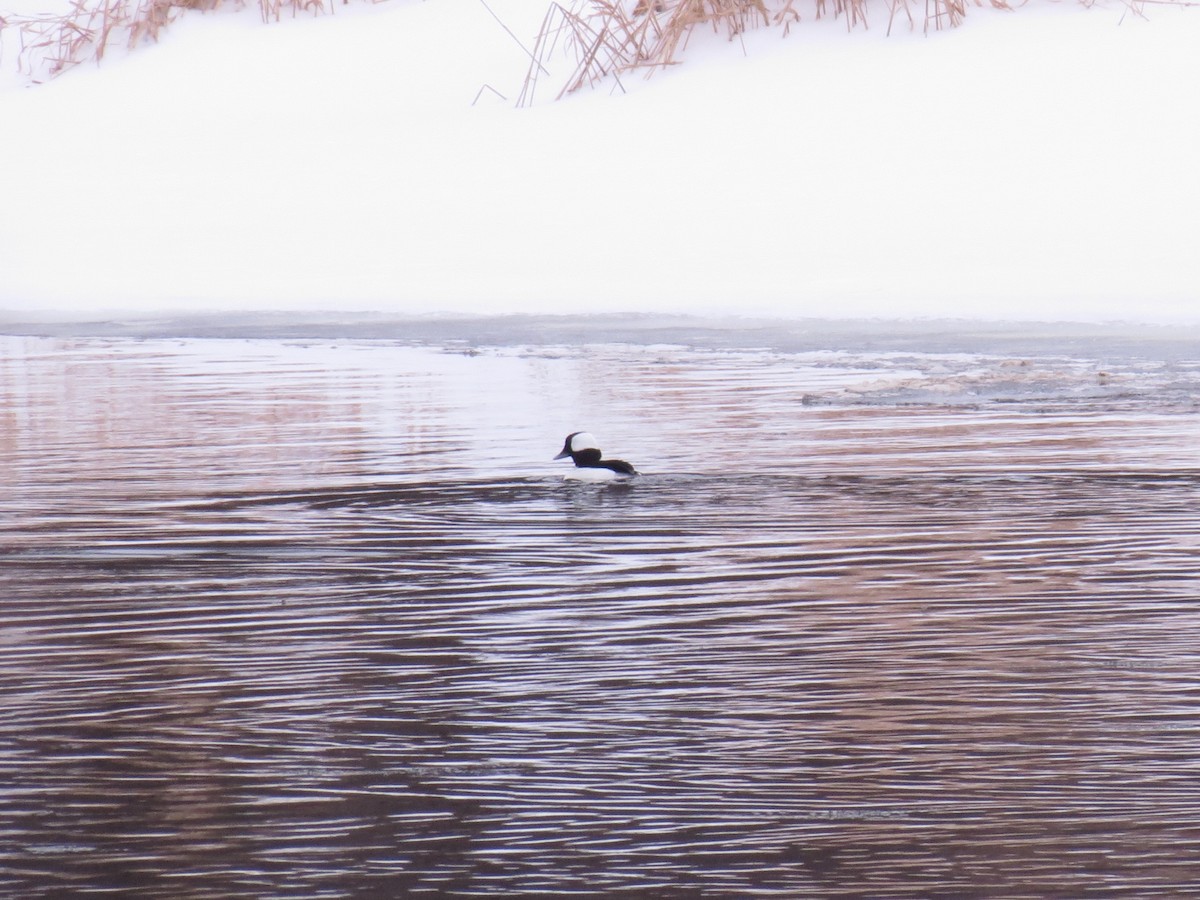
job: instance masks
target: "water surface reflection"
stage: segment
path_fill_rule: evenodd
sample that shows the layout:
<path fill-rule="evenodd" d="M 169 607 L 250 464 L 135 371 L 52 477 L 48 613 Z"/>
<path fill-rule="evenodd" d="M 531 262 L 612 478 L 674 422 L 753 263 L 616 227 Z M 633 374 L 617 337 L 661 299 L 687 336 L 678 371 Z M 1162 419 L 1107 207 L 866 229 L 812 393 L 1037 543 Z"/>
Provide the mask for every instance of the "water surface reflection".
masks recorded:
<path fill-rule="evenodd" d="M 172 897 L 589 894 L 851 896 L 1172 896 L 1194 886 L 1200 854 L 1196 654 L 1200 487 L 1197 361 L 1148 362 L 1146 354 L 1012 357 L 998 353 L 783 352 L 674 344 L 403 346 L 391 341 L 3 339 L 0 556 L 0 889 L 16 897 L 139 893 Z M 567 486 L 550 457 L 574 428 L 587 427 L 649 475 L 626 487 Z"/>

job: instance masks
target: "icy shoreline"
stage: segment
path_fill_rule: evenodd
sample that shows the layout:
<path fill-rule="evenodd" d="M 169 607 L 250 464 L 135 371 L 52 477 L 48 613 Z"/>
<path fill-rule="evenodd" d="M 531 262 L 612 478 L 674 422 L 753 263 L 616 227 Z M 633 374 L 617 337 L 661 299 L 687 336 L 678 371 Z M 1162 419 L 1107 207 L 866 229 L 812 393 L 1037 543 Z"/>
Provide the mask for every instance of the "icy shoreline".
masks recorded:
<path fill-rule="evenodd" d="M 74 338 L 157 339 L 211 339 L 287 341 L 378 341 L 400 345 L 457 348 L 552 348 L 621 344 L 635 347 L 682 346 L 711 350 L 749 350 L 782 353 L 799 353 L 829 350 L 854 352 L 983 353 L 1019 356 L 1030 354 L 1071 356 L 1082 353 L 1103 357 L 1145 357 L 1168 361 L 1195 362 L 1200 339 L 1200 326 L 1168 326 L 1131 323 L 1025 322 L 948 319 L 784 319 L 656 314 L 611 314 L 588 316 L 530 315 L 398 316 L 386 313 L 253 313 L 86 319 L 76 316 L 18 318 L 0 314 L 0 335 Z"/>

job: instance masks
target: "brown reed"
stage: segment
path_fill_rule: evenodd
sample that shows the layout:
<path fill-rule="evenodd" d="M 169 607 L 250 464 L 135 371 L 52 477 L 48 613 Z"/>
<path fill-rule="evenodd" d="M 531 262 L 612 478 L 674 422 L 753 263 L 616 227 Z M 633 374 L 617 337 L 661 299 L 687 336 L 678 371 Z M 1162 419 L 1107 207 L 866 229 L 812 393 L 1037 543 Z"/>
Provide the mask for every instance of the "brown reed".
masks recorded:
<path fill-rule="evenodd" d="M 622 91 L 621 75 L 640 68 L 648 72 L 678 63 L 695 28 L 706 26 L 732 40 L 755 27 L 777 26 L 786 33 L 803 18 L 796 6 L 801 0 L 555 0 L 550 4 L 530 55 L 531 63 L 517 102 L 518 106 L 532 105 L 540 77 L 548 74 L 547 64 L 561 46 L 573 57 L 575 66 L 559 92 L 559 97 L 610 78 Z M 338 0 L 74 0 L 67 14 L 0 17 L 0 29 L 15 28 L 19 35 L 18 69 L 32 78 L 52 77 L 88 59 L 102 60 L 107 48 L 117 41 L 130 48 L 153 39 L 183 11 L 257 5 L 264 22 L 279 20 L 284 15 L 332 13 Z M 924 0 L 924 31 L 959 26 L 966 16 L 966 0 Z M 843 16 L 848 30 L 868 27 L 867 0 L 833 0 L 834 16 Z M 903 11 L 912 29 L 916 24 L 908 0 L 884 0 L 889 10 L 888 34 L 898 13 Z M 1131 13 L 1143 16 L 1146 3 L 1195 6 L 1198 0 L 1123 0 Z M 992 7 L 1010 9 L 1027 0 L 986 0 Z M 827 15 L 827 0 L 813 0 L 813 19 Z M 1079 0 L 1088 6 L 1095 0 Z M 973 0 L 980 7 L 985 0 Z"/>
<path fill-rule="evenodd" d="M 781 26 L 784 34 L 803 19 L 796 0 L 567 0 L 552 2 L 536 41 L 525 83 L 517 102 L 519 106 L 531 105 L 539 78 L 546 73 L 550 58 L 562 44 L 574 57 L 575 67 L 559 93 L 559 97 L 612 76 L 615 85 L 623 90 L 619 76 L 635 69 L 655 70 L 678 63 L 693 31 L 704 25 L 732 40 L 754 27 Z M 924 32 L 961 25 L 966 15 L 966 0 L 924 0 Z M 833 0 L 833 16 L 843 16 L 848 30 L 868 27 L 867 0 Z M 903 11 L 912 29 L 917 24 L 908 0 L 885 0 L 889 13 L 888 34 L 898 13 Z M 1140 14 L 1143 3 L 1162 3 L 1187 6 L 1197 5 L 1196 0 L 1123 0 L 1132 12 Z M 973 0 L 975 5 L 1009 9 L 1022 5 L 1027 0 Z M 827 0 L 813 0 L 813 19 L 827 15 Z M 1095 0 L 1079 0 L 1086 5 Z"/>
<path fill-rule="evenodd" d="M 18 68 L 36 81 L 41 76 L 52 77 L 88 59 L 101 60 L 108 48 L 119 43 L 131 48 L 149 40 L 157 40 L 159 33 L 181 13 L 188 10 L 210 11 L 225 6 L 244 7 L 249 2 L 258 7 L 263 21 L 278 21 L 286 11 L 292 15 L 332 13 L 337 0 L 72 0 L 70 11 L 59 15 L 11 16 L 6 21 L 0 18 L 0 27 L 15 28 L 19 36 Z"/>
<path fill-rule="evenodd" d="M 803 17 L 796 7 L 797 0 L 572 0 L 569 5 L 552 1 L 536 40 L 526 81 L 517 102 L 520 107 L 532 104 L 539 77 L 546 72 L 549 61 L 561 44 L 574 58 L 576 66 L 563 85 L 559 97 L 612 76 L 620 88 L 620 74 L 636 69 L 652 70 L 677 64 L 696 27 L 708 27 L 732 40 L 754 27 L 782 26 L 785 33 Z M 866 27 L 866 0 L 834 0 L 834 16 L 845 15 L 848 29 L 860 24 Z M 815 19 L 826 13 L 825 0 L 816 0 Z M 963 0 L 927 0 L 931 2 L 959 3 Z M 906 4 L 908 0 L 889 0 L 895 4 Z"/>

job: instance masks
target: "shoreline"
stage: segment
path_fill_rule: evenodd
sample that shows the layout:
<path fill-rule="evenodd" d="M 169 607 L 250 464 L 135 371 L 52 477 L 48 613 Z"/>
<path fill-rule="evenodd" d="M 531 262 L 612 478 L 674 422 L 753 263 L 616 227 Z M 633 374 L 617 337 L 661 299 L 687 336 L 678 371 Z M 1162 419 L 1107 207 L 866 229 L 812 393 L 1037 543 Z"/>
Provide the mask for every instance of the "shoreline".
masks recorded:
<path fill-rule="evenodd" d="M 1200 342 L 1200 324 L 1165 324 L 1126 322 L 1021 321 L 952 318 L 858 319 L 713 316 L 648 313 L 573 315 L 510 314 L 506 315 L 399 315 L 387 313 L 225 313 L 161 316 L 18 318 L 0 311 L 0 337 L 154 340 L 345 341 L 450 348 L 581 348 L 602 344 L 686 346 L 714 350 L 757 350 L 784 353 L 821 351 L 1024 354 L 1133 354 L 1143 351 L 1174 360 L 1192 359 Z"/>

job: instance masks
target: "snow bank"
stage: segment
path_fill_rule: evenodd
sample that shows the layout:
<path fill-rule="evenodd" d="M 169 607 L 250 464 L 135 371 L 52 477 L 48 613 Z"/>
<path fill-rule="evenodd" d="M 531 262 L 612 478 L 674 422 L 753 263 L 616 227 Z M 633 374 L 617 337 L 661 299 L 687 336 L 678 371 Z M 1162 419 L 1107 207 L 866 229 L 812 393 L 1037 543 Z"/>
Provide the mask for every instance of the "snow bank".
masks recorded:
<path fill-rule="evenodd" d="M 885 38 L 886 9 L 874 6 L 871 28 L 847 34 L 844 21 L 806 19 L 784 38 L 778 30 L 693 41 L 684 65 L 555 102 L 548 83 L 534 109 L 513 109 L 529 59 L 480 2 L 391 0 L 379 5 L 338 6 L 336 15 L 264 25 L 255 11 L 186 15 L 155 45 L 31 88 L 19 84 L 9 46 L 0 91 L 0 309 L 26 314 L 39 311 L 281 309 L 375 310 L 399 313 L 653 311 L 808 316 L 931 316 L 1200 322 L 1199 141 L 1193 94 L 1200 81 L 1200 10 L 1157 5 L 1141 20 L 1118 7 L 1041 6 L 1008 13 L 971 7 L 964 27 L 925 36 L 900 24 Z M 527 0 L 488 0 L 503 22 L 531 45 L 545 7 Z M 564 79 L 572 66 L 564 58 L 552 74 Z"/>

